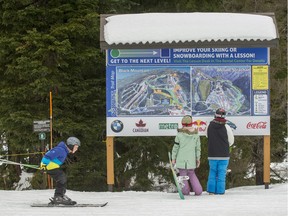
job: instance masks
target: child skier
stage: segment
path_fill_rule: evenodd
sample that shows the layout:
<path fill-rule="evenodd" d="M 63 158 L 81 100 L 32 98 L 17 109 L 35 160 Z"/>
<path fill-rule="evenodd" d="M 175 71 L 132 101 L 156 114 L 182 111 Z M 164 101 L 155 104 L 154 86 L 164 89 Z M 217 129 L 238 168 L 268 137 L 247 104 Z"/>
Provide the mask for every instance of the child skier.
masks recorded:
<path fill-rule="evenodd" d="M 40 168 L 45 171 L 55 180 L 56 184 L 54 196 L 51 200 L 51 204 L 55 204 L 74 205 L 76 204 L 76 202 L 71 200 L 68 196 L 65 195 L 66 191 L 67 179 L 66 175 L 62 169 L 61 170 L 61 165 L 64 163 L 67 156 L 70 153 L 74 154 L 78 149 L 80 145 L 80 141 L 78 138 L 74 137 L 69 137 L 66 143 L 62 140 L 58 145 L 47 152 L 42 159 L 40 164 Z"/>

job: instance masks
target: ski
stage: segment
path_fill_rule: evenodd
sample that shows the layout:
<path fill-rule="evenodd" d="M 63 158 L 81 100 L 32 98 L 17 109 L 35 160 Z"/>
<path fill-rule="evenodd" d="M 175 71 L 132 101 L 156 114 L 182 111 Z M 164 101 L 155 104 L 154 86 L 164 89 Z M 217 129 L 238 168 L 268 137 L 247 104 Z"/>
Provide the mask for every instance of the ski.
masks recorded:
<path fill-rule="evenodd" d="M 106 203 L 98 204 L 79 204 L 71 205 L 55 204 L 47 204 L 35 203 L 31 204 L 31 207 L 69 207 L 67 208 L 72 207 L 103 207 L 107 205 L 108 203 L 107 201 Z"/>
<path fill-rule="evenodd" d="M 185 199 L 183 194 L 182 191 L 182 190 L 178 182 L 176 174 L 174 169 L 173 166 L 171 158 L 171 154 L 172 153 L 168 152 L 169 162 L 170 162 L 170 166 L 173 176 L 176 187 L 180 198 L 183 200 Z"/>

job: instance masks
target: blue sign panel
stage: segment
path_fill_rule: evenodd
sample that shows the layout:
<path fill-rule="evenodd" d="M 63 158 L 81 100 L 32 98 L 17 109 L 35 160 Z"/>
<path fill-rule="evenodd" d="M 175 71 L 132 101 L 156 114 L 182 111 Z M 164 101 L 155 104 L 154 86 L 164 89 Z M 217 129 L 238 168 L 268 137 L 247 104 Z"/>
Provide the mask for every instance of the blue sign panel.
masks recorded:
<path fill-rule="evenodd" d="M 106 109 L 107 121 L 110 125 L 107 129 L 109 135 L 131 136 L 130 132 L 143 135 L 166 135 L 167 128 L 173 128 L 184 115 L 191 115 L 200 118 L 195 120 L 194 124 L 201 132 L 205 131 L 207 120 L 213 116 L 216 109 L 220 107 L 225 109 L 228 117 L 237 122 L 231 122 L 238 130 L 240 134 L 256 135 L 269 134 L 269 120 L 270 116 L 269 103 L 270 99 L 269 82 L 269 57 L 268 48 L 182 48 L 180 49 L 135 49 L 107 50 L 106 85 L 107 89 L 106 102 Z M 162 125 L 174 125 L 167 127 Z M 151 125 L 149 130 L 147 126 Z"/>
<path fill-rule="evenodd" d="M 186 48 L 188 49 L 183 48 L 179 49 L 145 49 L 133 50 L 129 49 L 115 50 L 110 50 L 106 53 L 108 58 L 107 63 L 109 66 L 116 65 L 168 65 L 174 64 L 179 65 L 189 65 L 193 64 L 200 65 L 206 65 L 229 64 L 246 64 L 251 65 L 264 64 L 268 64 L 268 48 Z"/>

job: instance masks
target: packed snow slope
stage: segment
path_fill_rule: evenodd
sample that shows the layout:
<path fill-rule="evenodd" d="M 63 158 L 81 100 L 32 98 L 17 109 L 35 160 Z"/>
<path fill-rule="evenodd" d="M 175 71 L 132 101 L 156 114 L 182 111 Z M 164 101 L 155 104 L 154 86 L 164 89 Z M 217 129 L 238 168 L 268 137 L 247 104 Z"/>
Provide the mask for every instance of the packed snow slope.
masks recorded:
<path fill-rule="evenodd" d="M 270 185 L 269 189 L 264 189 L 264 186 L 248 186 L 228 189 L 224 195 L 209 195 L 205 192 L 200 196 L 195 196 L 192 194 L 184 200 L 180 200 L 177 193 L 155 192 L 134 192 L 130 191 L 124 192 L 89 192 L 67 191 L 68 196 L 79 203 L 98 203 L 109 202 L 106 207 L 98 208 L 93 208 L 89 207 L 83 208 L 41 208 L 29 207 L 33 203 L 48 203 L 48 198 L 53 195 L 53 190 L 8 191 L 0 190 L 0 216 L 51 216 L 55 215 L 60 216 L 73 216 L 77 215 L 88 216 L 145 216 L 191 216 L 195 215 L 200 216 L 250 216 L 287 216 L 287 205 L 288 183 L 280 184 Z"/>

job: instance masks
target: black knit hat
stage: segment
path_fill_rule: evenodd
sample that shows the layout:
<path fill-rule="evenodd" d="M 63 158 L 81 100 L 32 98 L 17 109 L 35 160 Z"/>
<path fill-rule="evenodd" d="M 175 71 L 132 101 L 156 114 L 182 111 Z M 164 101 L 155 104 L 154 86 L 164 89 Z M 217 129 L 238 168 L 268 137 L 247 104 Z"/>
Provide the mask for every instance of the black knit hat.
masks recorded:
<path fill-rule="evenodd" d="M 216 110 L 215 114 L 215 118 L 225 118 L 226 114 L 226 111 L 222 108 L 220 108 Z"/>

